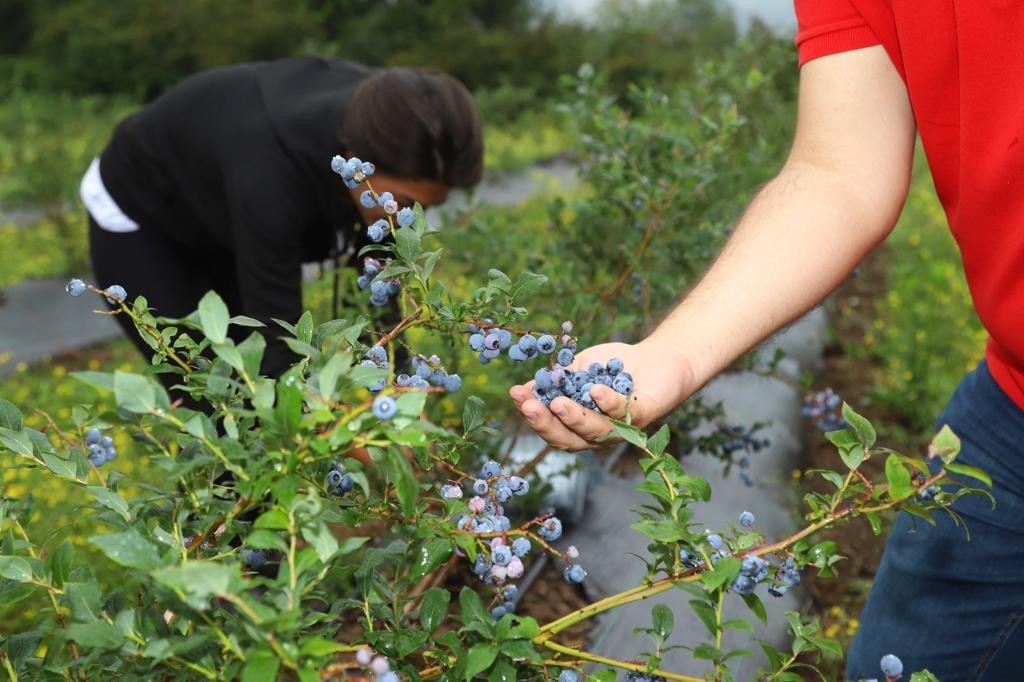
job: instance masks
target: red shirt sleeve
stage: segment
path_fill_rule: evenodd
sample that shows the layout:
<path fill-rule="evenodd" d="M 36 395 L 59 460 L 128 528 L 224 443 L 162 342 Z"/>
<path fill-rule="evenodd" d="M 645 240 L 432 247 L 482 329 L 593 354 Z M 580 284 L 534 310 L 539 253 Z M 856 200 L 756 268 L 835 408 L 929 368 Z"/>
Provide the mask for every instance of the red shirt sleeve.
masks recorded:
<path fill-rule="evenodd" d="M 800 66 L 813 59 L 841 52 L 853 50 L 880 44 L 880 40 L 866 22 L 861 14 L 850 0 L 794 0 L 798 26 L 795 41 L 798 51 Z"/>

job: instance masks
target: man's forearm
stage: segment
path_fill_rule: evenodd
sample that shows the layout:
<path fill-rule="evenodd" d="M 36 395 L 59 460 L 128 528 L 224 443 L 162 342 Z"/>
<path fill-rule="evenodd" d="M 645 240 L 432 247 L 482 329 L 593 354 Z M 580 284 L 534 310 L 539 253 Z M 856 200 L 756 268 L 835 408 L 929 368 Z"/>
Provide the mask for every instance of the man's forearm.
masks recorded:
<path fill-rule="evenodd" d="M 883 207 L 871 204 L 871 198 L 852 189 L 839 173 L 823 170 L 811 164 L 791 161 L 753 200 L 712 267 L 685 298 L 644 342 L 680 356 L 692 367 L 694 384 L 699 387 L 760 341 L 808 311 L 832 291 L 863 257 L 888 234 L 899 215 L 899 206 Z"/>

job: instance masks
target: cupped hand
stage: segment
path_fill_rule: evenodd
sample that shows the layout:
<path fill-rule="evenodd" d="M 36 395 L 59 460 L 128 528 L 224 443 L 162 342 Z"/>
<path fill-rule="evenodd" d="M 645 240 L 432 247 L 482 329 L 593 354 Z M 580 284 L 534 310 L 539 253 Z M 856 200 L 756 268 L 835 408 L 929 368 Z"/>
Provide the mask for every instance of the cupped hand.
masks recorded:
<path fill-rule="evenodd" d="M 587 348 L 576 355 L 570 369 L 584 369 L 594 362 L 606 363 L 613 358 L 619 358 L 633 378 L 633 392 L 628 396 L 617 393 L 610 387 L 598 384 L 591 388 L 591 394 L 602 413 L 590 410 L 565 397 L 556 398 L 549 409 L 533 396 L 534 381 L 510 388 L 510 395 L 531 428 L 549 444 L 557 449 L 574 451 L 606 446 L 607 442 L 599 442 L 613 428 L 607 417 L 624 420 L 628 410 L 633 425 L 643 428 L 673 409 L 699 387 L 694 384 L 692 367 L 684 358 L 671 350 L 646 342 L 636 344 L 608 343 Z"/>

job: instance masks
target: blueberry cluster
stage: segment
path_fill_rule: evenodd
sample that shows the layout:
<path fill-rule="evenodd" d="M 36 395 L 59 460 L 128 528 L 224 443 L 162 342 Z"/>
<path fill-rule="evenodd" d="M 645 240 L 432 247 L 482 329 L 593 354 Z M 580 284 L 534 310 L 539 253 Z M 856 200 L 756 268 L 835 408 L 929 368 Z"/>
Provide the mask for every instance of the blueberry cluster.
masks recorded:
<path fill-rule="evenodd" d="M 337 496 L 342 496 L 354 489 L 355 483 L 351 475 L 347 473 L 343 464 L 339 462 L 333 462 L 326 475 L 325 484 L 327 491 Z"/>
<path fill-rule="evenodd" d="M 383 346 L 375 345 L 368 350 L 361 362 L 363 366 L 380 368 L 385 370 L 390 368 L 387 352 Z M 384 389 L 386 385 L 386 380 L 381 378 L 367 389 L 374 394 Z"/>
<path fill-rule="evenodd" d="M 363 648 L 356 652 L 356 661 L 361 665 L 370 669 L 375 674 L 375 682 L 399 682 L 400 678 L 397 673 L 391 670 L 390 663 L 387 658 L 381 655 L 374 655 L 372 651 L 366 648 Z"/>
<path fill-rule="evenodd" d="M 842 400 L 830 387 L 824 390 L 809 394 L 805 397 L 801 412 L 803 417 L 814 420 L 816 428 L 824 432 L 838 430 L 846 427 L 847 423 L 841 414 Z"/>
<path fill-rule="evenodd" d="M 770 440 L 755 437 L 752 430 L 740 424 L 728 424 L 719 428 L 719 433 L 725 439 L 721 446 L 726 455 L 741 451 L 756 453 L 770 445 Z"/>
<path fill-rule="evenodd" d="M 442 367 L 440 358 L 436 355 L 425 358 L 421 355 L 414 355 L 411 361 L 412 369 L 412 374 L 399 374 L 396 378 L 396 385 L 402 387 L 420 388 L 443 387 L 446 392 L 457 392 L 462 386 L 462 378 L 457 374 L 450 374 Z"/>
<path fill-rule="evenodd" d="M 784 565 L 777 568 L 775 578 L 783 583 L 779 585 L 773 585 L 768 588 L 768 593 L 775 597 L 780 597 L 787 592 L 790 588 L 798 586 L 801 580 L 799 571 L 793 558 L 789 556 L 786 560 Z"/>
<path fill-rule="evenodd" d="M 733 581 L 731 585 L 732 591 L 739 595 L 745 595 L 752 594 L 757 584 L 767 578 L 770 570 L 770 565 L 768 561 L 758 556 L 750 555 L 743 557 L 740 572 Z"/>
<path fill-rule="evenodd" d="M 112 305 L 116 305 L 127 300 L 127 293 L 123 286 L 115 284 L 106 288 L 103 292 L 106 296 L 106 300 Z M 65 289 L 67 293 L 74 297 L 80 297 L 90 288 L 80 278 L 72 278 L 66 285 Z"/>
<path fill-rule="evenodd" d="M 376 306 L 384 306 L 395 296 L 401 292 L 401 284 L 397 278 L 376 279 L 377 275 L 390 264 L 391 259 L 387 259 L 383 262 L 371 257 L 365 257 L 363 265 L 363 273 L 357 277 L 357 285 L 361 290 L 370 289 L 370 303 Z"/>
<path fill-rule="evenodd" d="M 516 600 L 518 596 L 518 589 L 516 585 L 506 585 L 499 594 L 500 603 L 491 609 L 491 614 L 497 621 L 506 614 L 515 612 L 516 604 Z"/>
<path fill-rule="evenodd" d="M 626 396 L 633 390 L 633 380 L 631 375 L 624 370 L 622 360 L 613 357 L 607 364 L 593 363 L 585 370 L 572 371 L 565 368 L 559 363 L 550 369 L 543 368 L 537 371 L 534 377 L 535 383 L 533 391 L 535 397 L 543 404 L 549 407 L 555 398 L 564 396 L 589 409 L 600 412 L 599 407 L 591 394 L 592 387 L 599 384 L 611 387 L 615 391 Z"/>
<path fill-rule="evenodd" d="M 355 157 L 347 159 L 336 154 L 331 161 L 331 169 L 341 177 L 349 189 L 356 189 L 361 183 L 374 174 L 375 168 L 374 164 L 368 162 L 364 162 Z"/>
<path fill-rule="evenodd" d="M 929 485 L 926 489 L 919 492 L 917 497 L 922 500 L 930 500 L 940 491 L 938 487 L 934 485 Z M 919 471 L 915 471 L 912 477 L 912 480 L 914 484 L 919 486 L 927 480 L 924 474 Z"/>
<path fill-rule="evenodd" d="M 517 341 L 510 331 L 493 325 L 492 320 L 484 320 L 483 325 L 469 324 L 468 329 L 470 334 L 468 343 L 471 349 L 479 354 L 478 358 L 481 364 L 486 364 L 500 356 L 505 350 L 511 360 L 519 362 L 530 360 L 541 355 L 548 356 L 555 352 L 560 342 L 551 334 L 534 335 L 529 333 L 523 334 Z M 564 367 L 571 363 L 576 347 L 576 340 L 568 334 L 572 331 L 572 323 L 567 321 L 562 324 L 561 347 L 557 357 L 558 363 Z"/>
<path fill-rule="evenodd" d="M 98 467 L 116 458 L 117 452 L 111 437 L 103 435 L 100 429 L 93 427 L 86 432 L 85 444 L 88 451 L 88 459 L 94 466 Z"/>

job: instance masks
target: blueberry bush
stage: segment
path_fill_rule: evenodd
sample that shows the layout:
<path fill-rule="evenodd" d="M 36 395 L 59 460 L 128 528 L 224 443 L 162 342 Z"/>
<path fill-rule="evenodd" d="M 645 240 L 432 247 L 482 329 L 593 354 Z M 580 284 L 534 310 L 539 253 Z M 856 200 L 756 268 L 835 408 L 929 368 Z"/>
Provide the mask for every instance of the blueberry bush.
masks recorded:
<path fill-rule="evenodd" d="M 671 449 L 667 425 L 650 435 L 624 422 L 614 422 L 608 438 L 625 440 L 643 453 L 641 490 L 651 495 L 632 528 L 651 539 L 643 582 L 546 623 L 517 612 L 518 580 L 539 554 L 561 563 L 565 581 L 582 583 L 595 548 L 563 546 L 561 519 L 537 508 L 532 493 L 545 484 L 535 471 L 502 460 L 485 400 L 470 394 L 455 369 L 461 363 L 510 366 L 535 381 L 542 400 L 557 392 L 587 405 L 589 384 L 607 383 L 624 394 L 637 389 L 622 362 L 578 368 L 572 356 L 585 325 L 534 323 L 522 302 L 546 286 L 546 277 L 523 270 L 512 276 L 493 268 L 469 296 L 457 296 L 436 276 L 444 254 L 420 207 L 401 207 L 372 190 L 372 164 L 338 158 L 331 165 L 350 186 L 362 186 L 387 212 L 381 240 L 357 256 L 377 262 L 372 275 L 364 269 L 364 312 L 318 324 L 308 312 L 293 324 L 231 315 L 217 294 L 209 292 L 190 316 L 174 320 L 153 315 L 144 296 L 72 279 L 67 293 L 109 303 L 109 314 L 129 316 L 154 353 L 146 371 L 76 371 L 73 377 L 112 396 L 113 404 L 78 405 L 65 419 L 41 411 L 46 426 L 31 428 L 15 403 L 0 399 L 0 452 L 10 466 L 35 470 L 88 497 L 78 513 L 101 528 L 89 541 L 116 578 L 110 579 L 58 532 L 29 534 L 32 495 L 0 499 L 0 602 L 41 603 L 24 627 L 2 636 L 0 666 L 10 679 L 333 679 L 374 676 L 376 680 L 612 680 L 622 670 L 631 681 L 731 679 L 730 664 L 751 651 L 723 649 L 724 632 L 751 628 L 745 619 L 722 620 L 726 600 L 743 600 L 755 618 L 765 618 L 763 601 L 799 585 L 802 571 L 830 575 L 839 559 L 832 544 L 815 542 L 818 530 L 862 519 L 877 529 L 881 513 L 900 508 L 928 520 L 966 494 L 986 494 L 971 481 L 989 482 L 985 473 L 957 463 L 958 438 L 946 428 L 936 436 L 924 457 L 898 453 L 877 444 L 874 427 L 846 404 L 840 410 L 847 427 L 827 432 L 847 470 L 820 472 L 835 491 L 806 496 L 805 527 L 787 538 L 764 537 L 752 512 L 738 509 L 736 525 L 707 529 L 693 521 L 694 508 L 712 495 L 707 481 L 687 473 Z M 679 615 L 656 605 L 651 612 L 652 652 L 637 660 L 615 660 L 560 638 L 571 625 L 674 588 L 691 594 L 692 616 L 707 629 L 707 641 L 692 649 L 693 660 L 713 666 L 707 677 L 659 667 Z M 763 642 L 763 680 L 796 680 L 817 656 L 841 653 L 812 623 L 791 612 L 792 648 L 782 652 Z M 295 355 L 294 365 L 276 379 L 259 372 L 267 335 L 282 337 Z M 162 473 L 157 484 L 135 481 L 119 467 L 128 458 Z M 384 327 L 385 306 L 373 305 L 381 284 L 402 317 Z M 869 458 L 885 458 L 885 480 L 870 481 L 859 470 Z M 461 395 L 461 417 L 431 418 L 441 404 Z M 879 663 L 889 681 L 901 678 L 902 666 L 895 651 Z M 444 341 L 445 353 L 423 353 L 412 342 L 428 337 Z M 471 577 L 454 589 L 445 578 L 461 564 Z M 165 374 L 177 383 L 170 392 L 158 378 Z M 184 392 L 204 409 L 182 406 Z"/>

